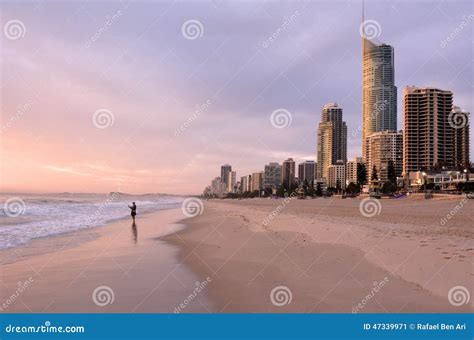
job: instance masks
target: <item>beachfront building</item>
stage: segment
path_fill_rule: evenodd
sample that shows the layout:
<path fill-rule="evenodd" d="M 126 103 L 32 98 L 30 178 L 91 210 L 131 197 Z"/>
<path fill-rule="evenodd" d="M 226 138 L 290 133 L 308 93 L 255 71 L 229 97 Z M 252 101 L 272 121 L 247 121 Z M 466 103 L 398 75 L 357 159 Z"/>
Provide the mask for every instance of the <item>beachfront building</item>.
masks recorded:
<path fill-rule="evenodd" d="M 367 138 L 374 133 L 384 131 L 397 131 L 397 88 L 395 84 L 394 59 L 394 48 L 386 44 L 377 44 L 364 35 L 362 39 L 363 59 L 363 75 L 362 112 L 363 116 L 362 137 L 362 156 L 366 158 L 367 147 L 366 149 Z"/>
<path fill-rule="evenodd" d="M 341 159 L 341 161 L 334 165 L 330 165 L 328 168 L 328 187 L 337 188 L 338 190 L 342 190 L 345 189 L 346 185 L 346 168 L 344 163 Z"/>
<path fill-rule="evenodd" d="M 470 119 L 470 113 L 466 111 L 461 109 L 460 107 L 454 106 L 452 116 L 453 126 L 455 127 L 454 136 L 454 160 L 456 168 L 470 168 L 470 140 L 469 136 L 470 130 L 469 117 Z"/>
<path fill-rule="evenodd" d="M 282 185 L 286 185 L 287 187 L 291 187 L 291 186 L 295 181 L 295 163 L 293 159 L 291 158 L 286 159 L 288 160 L 283 161 L 282 168 Z"/>
<path fill-rule="evenodd" d="M 262 172 L 256 172 L 252 174 L 251 179 L 251 192 L 258 191 L 260 192 L 263 188 L 263 181 L 264 173 Z"/>
<path fill-rule="evenodd" d="M 298 178 L 300 182 L 304 183 L 305 180 L 309 184 L 313 183 L 313 182 L 315 178 L 316 165 L 315 161 L 308 160 L 306 161 L 298 164 Z"/>
<path fill-rule="evenodd" d="M 429 171 L 434 169 L 451 168 L 455 167 L 455 144 L 454 139 L 455 130 L 448 120 L 453 107 L 453 92 L 433 88 L 423 88 L 411 86 L 404 89 L 404 138 L 403 173 L 406 177 L 410 172 L 423 171 Z"/>
<path fill-rule="evenodd" d="M 331 165 L 335 165 L 340 159 L 345 164 L 347 161 L 347 126 L 343 119 L 343 110 L 339 107 L 337 103 L 330 103 L 323 106 L 321 116 L 321 122 L 319 123 L 317 135 L 317 155 L 316 178 L 328 180 L 328 167 Z"/>
<path fill-rule="evenodd" d="M 220 177 L 222 181 L 225 185 L 224 185 L 226 189 L 228 186 L 228 181 L 227 183 L 228 177 L 228 173 L 232 171 L 232 166 L 228 164 L 225 164 L 221 166 L 221 175 Z"/>
<path fill-rule="evenodd" d="M 220 177 L 217 177 L 213 179 L 211 183 L 211 195 L 214 196 L 220 197 L 223 196 L 225 190 L 223 182 L 222 182 Z"/>
<path fill-rule="evenodd" d="M 251 191 L 251 187 L 252 175 L 248 175 L 241 177 L 240 186 L 240 192 L 242 193 Z"/>
<path fill-rule="evenodd" d="M 425 183 L 433 185 L 433 189 L 438 190 L 451 190 L 456 191 L 459 184 L 467 181 L 468 179 L 466 173 L 459 171 L 445 171 L 437 173 L 432 172 L 432 173 L 420 171 L 415 172 L 410 172 L 408 176 L 408 186 L 410 189 L 415 191 L 420 190 L 421 186 Z"/>
<path fill-rule="evenodd" d="M 403 168 L 403 163 L 402 159 L 403 153 L 403 136 L 401 131 L 399 132 L 385 131 L 374 133 L 367 138 L 366 149 L 366 158 L 367 178 L 369 185 L 374 183 L 374 166 L 377 176 L 377 180 L 382 184 L 389 180 L 389 165 L 391 161 L 394 168 L 395 176 L 400 178 Z"/>
<path fill-rule="evenodd" d="M 363 163 L 363 161 L 362 157 L 356 157 L 355 159 L 346 163 L 346 172 L 345 179 L 346 185 L 347 185 L 351 183 L 357 184 L 358 180 L 358 166 Z"/>
<path fill-rule="evenodd" d="M 280 164 L 275 162 L 272 162 L 264 166 L 264 189 L 278 189 L 281 187 L 282 175 L 282 167 Z"/>
<path fill-rule="evenodd" d="M 231 171 L 227 173 L 227 178 L 226 182 L 227 184 L 226 191 L 229 193 L 234 193 L 237 191 L 236 180 L 236 171 Z"/>

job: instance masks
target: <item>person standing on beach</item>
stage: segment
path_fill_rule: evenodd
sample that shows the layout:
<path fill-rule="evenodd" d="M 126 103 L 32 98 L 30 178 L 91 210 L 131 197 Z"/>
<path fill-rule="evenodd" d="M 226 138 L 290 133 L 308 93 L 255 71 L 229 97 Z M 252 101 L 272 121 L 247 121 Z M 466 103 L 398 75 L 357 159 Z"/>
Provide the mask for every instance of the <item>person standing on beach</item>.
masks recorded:
<path fill-rule="evenodd" d="M 135 202 L 132 202 L 132 203 L 131 207 L 129 204 L 129 208 L 131 209 L 131 214 L 133 221 L 133 223 L 135 223 L 135 219 L 137 206 L 136 206 Z"/>

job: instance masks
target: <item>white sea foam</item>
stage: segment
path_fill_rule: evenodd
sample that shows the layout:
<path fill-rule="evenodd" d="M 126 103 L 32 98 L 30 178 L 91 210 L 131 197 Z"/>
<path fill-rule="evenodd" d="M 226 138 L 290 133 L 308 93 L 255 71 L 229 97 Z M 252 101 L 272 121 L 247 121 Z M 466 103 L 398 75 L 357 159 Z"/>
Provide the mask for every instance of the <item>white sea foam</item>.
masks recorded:
<path fill-rule="evenodd" d="M 132 201 L 136 202 L 138 215 L 154 211 L 179 207 L 183 200 L 183 197 L 166 195 L 144 195 L 138 196 L 116 193 L 111 193 L 107 195 L 89 194 L 79 194 L 65 193 L 52 195 L 36 195 L 0 194 L 0 249 L 13 247 L 26 243 L 32 239 L 65 233 L 91 227 L 102 226 L 111 221 L 130 217 L 130 211 L 128 206 Z M 25 208 L 21 216 L 9 217 L 5 209 L 4 203 L 13 196 L 19 197 L 24 203 Z"/>

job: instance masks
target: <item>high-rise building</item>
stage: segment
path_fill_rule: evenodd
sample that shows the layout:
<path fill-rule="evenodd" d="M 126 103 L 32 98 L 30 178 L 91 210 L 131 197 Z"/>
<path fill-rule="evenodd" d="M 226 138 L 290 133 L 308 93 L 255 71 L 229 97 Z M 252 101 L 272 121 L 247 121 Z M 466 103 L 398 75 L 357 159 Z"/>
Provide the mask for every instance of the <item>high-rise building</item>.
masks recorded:
<path fill-rule="evenodd" d="M 282 168 L 282 184 L 286 184 L 286 185 L 289 189 L 291 186 L 295 181 L 295 163 L 293 159 L 291 158 L 286 159 L 288 160 L 283 161 Z"/>
<path fill-rule="evenodd" d="M 403 173 L 407 176 L 409 172 L 424 171 L 439 168 L 451 168 L 455 166 L 455 130 L 448 120 L 453 107 L 453 93 L 450 91 L 446 91 L 434 88 L 421 88 L 412 86 L 404 89 L 404 140 Z"/>
<path fill-rule="evenodd" d="M 373 183 L 373 177 L 374 165 L 377 175 L 377 179 L 380 183 L 384 183 L 389 180 L 388 175 L 389 165 L 391 161 L 394 167 L 395 177 L 401 177 L 403 166 L 403 135 L 401 131 L 399 132 L 384 131 L 375 133 L 367 137 L 366 150 L 367 159 L 365 159 L 367 171 L 367 179 L 369 184 Z"/>
<path fill-rule="evenodd" d="M 455 166 L 459 168 L 466 168 L 470 167 L 470 140 L 469 135 L 470 131 L 470 127 L 469 123 L 470 113 L 456 106 L 454 106 L 450 119 L 452 125 L 455 129 L 454 134 L 454 158 Z"/>
<path fill-rule="evenodd" d="M 223 183 L 225 183 L 225 187 L 229 186 L 228 185 L 227 178 L 228 178 L 228 174 L 231 170 L 232 172 L 232 166 L 228 164 L 226 164 L 221 166 L 221 175 L 220 177 Z"/>
<path fill-rule="evenodd" d="M 315 180 L 316 163 L 313 161 L 308 160 L 306 161 L 298 164 L 298 179 L 302 182 L 307 181 L 309 185 L 310 184 Z"/>
<path fill-rule="evenodd" d="M 251 175 L 247 175 L 242 177 L 241 176 L 240 187 L 240 192 L 242 193 L 251 191 L 251 185 L 252 177 Z"/>
<path fill-rule="evenodd" d="M 357 184 L 358 180 L 358 165 L 362 164 L 363 162 L 362 157 L 356 157 L 355 160 L 349 161 L 346 164 L 346 185 L 347 185 L 351 183 Z"/>
<path fill-rule="evenodd" d="M 347 126 L 343 119 L 343 110 L 335 103 L 330 103 L 323 106 L 321 117 L 321 121 L 318 128 L 317 145 L 317 156 L 316 177 L 319 179 L 327 179 L 328 175 L 328 166 L 337 164 L 338 161 L 347 162 Z"/>
<path fill-rule="evenodd" d="M 237 189 L 236 186 L 236 171 L 231 171 L 227 173 L 227 178 L 226 182 L 227 184 L 226 188 L 227 192 L 231 193 L 235 193 Z"/>
<path fill-rule="evenodd" d="M 263 172 L 256 172 L 252 174 L 251 189 L 252 192 L 257 191 L 261 191 L 263 188 Z"/>
<path fill-rule="evenodd" d="M 331 187 L 339 189 L 345 189 L 346 185 L 346 175 L 345 177 L 346 170 L 344 162 L 341 160 L 334 165 L 330 165 L 328 168 L 328 187 Z"/>
<path fill-rule="evenodd" d="M 281 187 L 282 173 L 281 175 L 282 170 L 282 166 L 278 163 L 273 162 L 266 165 L 265 164 L 264 171 L 264 188 L 267 189 L 278 189 Z"/>
<path fill-rule="evenodd" d="M 362 139 L 362 155 L 366 158 L 366 139 L 373 133 L 383 131 L 397 131 L 397 89 L 395 85 L 394 58 L 394 50 L 392 46 L 385 44 L 378 44 L 370 40 L 365 33 L 362 39 L 363 59 L 363 88 L 362 99 L 363 103 L 362 110 L 363 116 Z"/>
<path fill-rule="evenodd" d="M 220 177 L 217 177 L 213 179 L 211 183 L 211 195 L 217 196 L 219 197 L 223 195 L 224 191 L 224 183 L 222 182 Z"/>

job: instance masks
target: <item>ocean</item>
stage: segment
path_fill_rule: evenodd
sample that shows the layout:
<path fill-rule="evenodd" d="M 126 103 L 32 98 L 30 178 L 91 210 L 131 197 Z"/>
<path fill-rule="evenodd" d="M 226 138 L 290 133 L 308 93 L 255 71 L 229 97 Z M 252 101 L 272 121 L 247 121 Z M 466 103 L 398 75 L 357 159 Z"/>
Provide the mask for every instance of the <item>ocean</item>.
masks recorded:
<path fill-rule="evenodd" d="M 159 194 L 133 195 L 121 193 L 97 194 L 70 193 L 52 194 L 10 194 L 2 193 L 0 197 L 0 249 L 15 247 L 28 242 L 33 239 L 66 233 L 86 228 L 103 226 L 109 222 L 130 217 L 129 203 L 136 202 L 138 216 L 155 211 L 180 207 L 185 197 Z"/>

